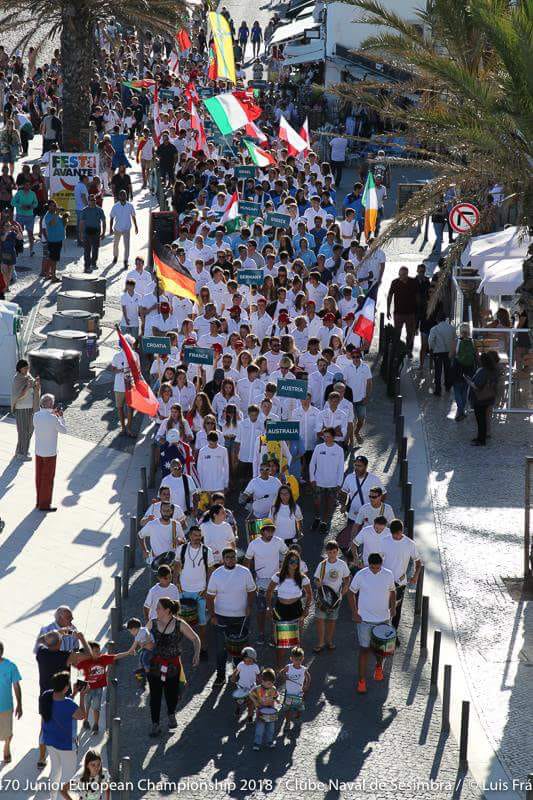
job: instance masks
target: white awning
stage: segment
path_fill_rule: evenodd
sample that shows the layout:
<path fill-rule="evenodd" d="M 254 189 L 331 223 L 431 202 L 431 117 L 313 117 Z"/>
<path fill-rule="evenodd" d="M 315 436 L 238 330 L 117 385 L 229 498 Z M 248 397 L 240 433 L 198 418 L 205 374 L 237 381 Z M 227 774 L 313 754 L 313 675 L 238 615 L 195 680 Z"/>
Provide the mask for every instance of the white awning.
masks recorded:
<path fill-rule="evenodd" d="M 307 30 L 312 30 L 320 27 L 320 23 L 316 22 L 311 14 L 279 27 L 275 30 L 273 35 L 269 42 L 269 46 L 298 37 L 302 37 Z"/>
<path fill-rule="evenodd" d="M 516 259 L 525 259 L 529 245 L 530 239 L 524 228 L 514 226 L 498 232 L 472 238 L 463 252 L 460 260 L 464 267 L 470 263 L 482 276 L 486 268 L 486 262 L 495 262 L 501 260 Z"/>
<path fill-rule="evenodd" d="M 316 39 L 306 44 L 288 43 L 284 48 L 282 66 L 294 66 L 300 64 L 323 61 L 325 57 L 325 48 L 323 39 Z"/>
<path fill-rule="evenodd" d="M 484 292 L 485 295 L 493 297 L 504 295 L 513 295 L 518 287 L 523 281 L 523 259 L 512 258 L 510 259 L 502 259 L 498 261 L 488 261 L 484 263 L 484 276 L 478 287 L 478 293 Z"/>

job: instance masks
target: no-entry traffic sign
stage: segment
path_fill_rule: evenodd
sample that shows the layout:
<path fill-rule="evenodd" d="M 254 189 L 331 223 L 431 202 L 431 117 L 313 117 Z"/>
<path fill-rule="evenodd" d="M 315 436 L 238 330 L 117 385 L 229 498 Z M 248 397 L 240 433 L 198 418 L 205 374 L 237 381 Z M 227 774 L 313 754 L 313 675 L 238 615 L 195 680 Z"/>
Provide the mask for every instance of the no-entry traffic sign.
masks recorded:
<path fill-rule="evenodd" d="M 479 221 L 480 216 L 478 208 L 469 203 L 463 202 L 455 205 L 451 210 L 449 216 L 450 225 L 455 232 L 460 233 L 468 233 Z"/>

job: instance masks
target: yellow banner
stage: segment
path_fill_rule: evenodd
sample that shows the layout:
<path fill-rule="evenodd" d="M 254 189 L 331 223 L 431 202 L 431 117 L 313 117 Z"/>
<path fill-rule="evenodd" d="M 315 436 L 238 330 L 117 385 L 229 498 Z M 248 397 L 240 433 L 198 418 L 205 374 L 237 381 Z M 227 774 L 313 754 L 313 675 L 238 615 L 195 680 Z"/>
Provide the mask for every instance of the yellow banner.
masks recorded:
<path fill-rule="evenodd" d="M 218 78 L 228 80 L 236 84 L 236 76 L 233 46 L 233 41 L 229 25 L 227 21 L 223 15 L 215 12 L 208 12 L 209 22 L 213 36 L 217 61 L 217 70 Z"/>

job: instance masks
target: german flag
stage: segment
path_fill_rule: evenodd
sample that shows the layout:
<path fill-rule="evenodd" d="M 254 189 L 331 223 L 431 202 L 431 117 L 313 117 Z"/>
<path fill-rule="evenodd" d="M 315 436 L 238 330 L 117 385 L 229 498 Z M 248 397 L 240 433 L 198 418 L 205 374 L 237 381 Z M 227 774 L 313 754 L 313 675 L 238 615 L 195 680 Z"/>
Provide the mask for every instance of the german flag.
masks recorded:
<path fill-rule="evenodd" d="M 189 299 L 193 302 L 197 301 L 196 290 L 196 282 L 188 270 L 182 265 L 179 262 L 172 252 L 158 244 L 153 247 L 153 256 L 154 270 L 157 276 L 160 285 L 164 292 Z"/>

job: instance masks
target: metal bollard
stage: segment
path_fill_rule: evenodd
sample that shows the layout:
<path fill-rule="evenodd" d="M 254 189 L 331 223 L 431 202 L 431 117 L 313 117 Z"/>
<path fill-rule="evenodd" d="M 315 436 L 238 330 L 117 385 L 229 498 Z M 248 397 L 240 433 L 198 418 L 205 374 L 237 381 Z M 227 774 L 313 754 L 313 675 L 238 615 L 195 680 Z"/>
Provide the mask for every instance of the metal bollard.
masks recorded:
<path fill-rule="evenodd" d="M 112 733 L 112 721 L 117 714 L 118 702 L 118 698 L 117 694 L 118 688 L 118 679 L 114 677 L 108 680 L 107 693 L 107 705 L 106 726 L 111 737 Z"/>
<path fill-rule="evenodd" d="M 394 397 L 393 410 L 393 420 L 397 421 L 402 412 L 402 395 L 398 395 Z"/>
<path fill-rule="evenodd" d="M 123 547 L 123 564 L 122 587 L 122 594 L 123 598 L 127 598 L 129 594 L 129 567 L 131 558 L 130 555 L 130 548 L 128 544 Z"/>
<path fill-rule="evenodd" d="M 130 568 L 134 570 L 136 562 L 137 534 L 137 521 L 134 516 L 130 516 L 129 538 L 130 556 Z"/>
<path fill-rule="evenodd" d="M 414 539 L 414 520 L 415 516 L 413 508 L 409 508 L 406 513 L 404 521 L 404 526 L 406 531 L 406 535 L 412 540 Z"/>
<path fill-rule="evenodd" d="M 117 610 L 118 619 L 121 626 L 123 622 L 122 599 L 122 585 L 121 577 L 117 574 L 114 578 L 114 596 L 115 606 Z"/>
<path fill-rule="evenodd" d="M 117 608 L 112 606 L 110 614 L 111 616 L 111 636 L 114 641 L 118 639 L 120 631 L 121 626 Z"/>
<path fill-rule="evenodd" d="M 436 692 L 438 684 L 439 664 L 440 658 L 441 636 L 441 630 L 435 630 L 434 634 L 432 656 L 431 670 L 430 687 L 430 691 Z"/>
<path fill-rule="evenodd" d="M 399 445 L 404 437 L 405 421 L 405 417 L 401 412 L 396 421 L 396 439 Z"/>
<path fill-rule="evenodd" d="M 149 481 L 149 487 L 151 488 L 155 486 L 157 470 L 157 456 L 159 449 L 156 444 L 152 444 L 150 451 L 150 465 L 148 483 Z"/>
<path fill-rule="evenodd" d="M 412 497 L 412 483 L 408 481 L 404 484 L 403 495 L 403 502 L 402 504 L 405 511 L 411 507 Z"/>
<path fill-rule="evenodd" d="M 465 769 L 468 767 L 468 742 L 469 720 L 469 711 L 470 705 L 469 701 L 462 701 L 460 737 L 459 752 L 459 767 Z"/>
<path fill-rule="evenodd" d="M 445 665 L 444 670 L 444 679 L 442 697 L 442 712 L 441 731 L 445 732 L 450 730 L 450 709 L 451 691 L 452 669 L 452 665 Z"/>
<path fill-rule="evenodd" d="M 120 753 L 120 735 L 121 721 L 120 717 L 114 717 L 112 721 L 111 748 L 111 773 L 114 778 L 117 779 L 119 775 Z"/>
<path fill-rule="evenodd" d="M 148 496 L 148 482 L 147 471 L 146 467 L 140 467 L 140 484 L 141 488 L 144 492 L 145 498 L 149 497 Z M 146 508 L 142 510 L 146 510 Z"/>
<path fill-rule="evenodd" d="M 400 484 L 402 499 L 405 485 L 408 481 L 408 460 L 404 459 L 400 464 Z"/>
<path fill-rule="evenodd" d="M 418 616 L 421 612 L 422 604 L 423 589 L 424 579 L 424 566 L 422 565 L 420 570 L 418 579 L 416 587 L 415 600 L 415 605 L 414 614 Z"/>
<path fill-rule="evenodd" d="M 407 449 L 408 441 L 406 436 L 402 436 L 400 443 L 399 441 L 398 456 L 398 462 L 401 463 L 405 459 L 407 459 Z"/>
<path fill-rule="evenodd" d="M 140 522 L 144 515 L 144 513 L 147 507 L 143 489 L 139 489 L 137 493 L 137 507 L 136 512 L 137 520 Z"/>
<path fill-rule="evenodd" d="M 422 599 L 422 617 L 421 621 L 420 642 L 420 648 L 421 652 L 427 651 L 428 626 L 429 620 L 429 597 L 425 594 Z"/>
<path fill-rule="evenodd" d="M 401 394 L 401 380 L 399 376 L 398 375 L 395 379 L 394 384 L 394 396 L 396 396 Z"/>
<path fill-rule="evenodd" d="M 131 761 L 129 756 L 124 756 L 120 762 L 120 780 L 122 785 L 121 800 L 130 800 L 131 796 Z"/>

